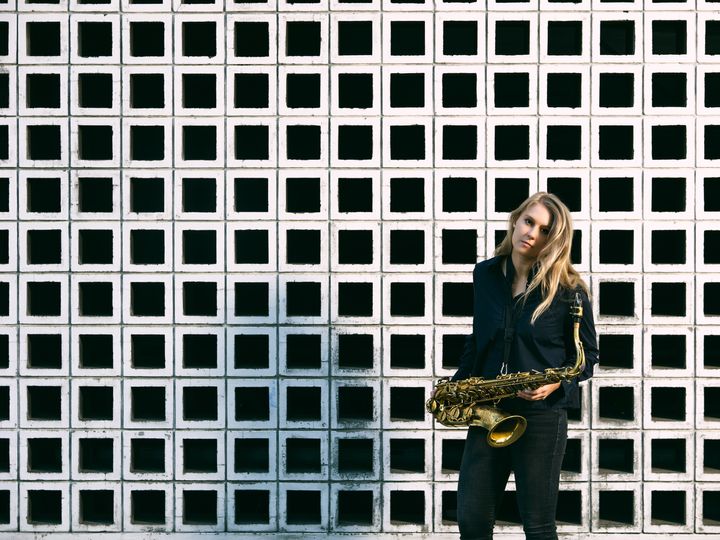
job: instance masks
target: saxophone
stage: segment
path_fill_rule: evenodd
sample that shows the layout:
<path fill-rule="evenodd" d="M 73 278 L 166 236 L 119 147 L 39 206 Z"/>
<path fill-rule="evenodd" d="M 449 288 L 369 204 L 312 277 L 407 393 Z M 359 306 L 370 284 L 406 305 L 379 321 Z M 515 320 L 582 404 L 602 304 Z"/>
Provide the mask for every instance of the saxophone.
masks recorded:
<path fill-rule="evenodd" d="M 583 311 L 581 297 L 577 292 L 570 308 L 570 313 L 573 319 L 573 336 L 576 353 L 575 365 L 559 368 L 549 368 L 541 372 L 522 372 L 500 375 L 494 379 L 475 377 L 453 382 L 446 378 L 438 381 L 432 396 L 426 403 L 426 408 L 441 425 L 450 427 L 479 426 L 488 429 L 487 441 L 490 446 L 503 447 L 511 444 L 521 437 L 528 423 L 523 416 L 504 413 L 495 407 L 502 398 L 514 397 L 519 391 L 538 388 L 545 385 L 573 379 L 583 372 L 585 364 L 585 355 L 579 333 L 579 329 Z M 492 401 L 491 405 L 482 405 Z"/>

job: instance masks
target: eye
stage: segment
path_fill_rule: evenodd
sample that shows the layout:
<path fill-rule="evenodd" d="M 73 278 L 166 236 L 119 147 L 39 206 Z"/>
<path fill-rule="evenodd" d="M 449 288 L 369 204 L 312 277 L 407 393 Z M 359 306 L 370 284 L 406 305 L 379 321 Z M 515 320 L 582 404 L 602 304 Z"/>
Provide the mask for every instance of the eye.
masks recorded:
<path fill-rule="evenodd" d="M 549 236 L 550 230 L 547 228 L 542 228 L 541 231 L 542 234 L 547 236 L 548 234 Z"/>
<path fill-rule="evenodd" d="M 525 218 L 524 222 L 528 225 L 532 225 L 533 223 L 532 219 L 528 218 Z"/>

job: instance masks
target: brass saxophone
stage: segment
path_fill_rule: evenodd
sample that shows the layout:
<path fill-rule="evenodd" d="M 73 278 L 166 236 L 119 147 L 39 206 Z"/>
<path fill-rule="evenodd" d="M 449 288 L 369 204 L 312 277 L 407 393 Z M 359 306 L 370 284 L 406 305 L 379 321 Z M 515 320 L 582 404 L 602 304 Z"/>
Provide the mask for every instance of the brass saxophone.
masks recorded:
<path fill-rule="evenodd" d="M 569 311 L 573 319 L 573 335 L 576 352 L 575 365 L 561 368 L 549 368 L 541 372 L 522 372 L 500 375 L 494 379 L 475 377 L 453 382 L 446 378 L 438 381 L 432 396 L 426 403 L 426 408 L 440 424 L 450 427 L 479 426 L 488 429 L 487 441 L 490 446 L 503 447 L 511 444 L 521 437 L 528 423 L 523 416 L 504 413 L 495 407 L 502 398 L 514 397 L 519 391 L 538 388 L 545 385 L 573 379 L 583 371 L 585 364 L 585 355 L 579 332 L 580 323 L 583 313 L 581 297 L 577 292 Z M 481 405 L 490 401 L 493 405 Z"/>

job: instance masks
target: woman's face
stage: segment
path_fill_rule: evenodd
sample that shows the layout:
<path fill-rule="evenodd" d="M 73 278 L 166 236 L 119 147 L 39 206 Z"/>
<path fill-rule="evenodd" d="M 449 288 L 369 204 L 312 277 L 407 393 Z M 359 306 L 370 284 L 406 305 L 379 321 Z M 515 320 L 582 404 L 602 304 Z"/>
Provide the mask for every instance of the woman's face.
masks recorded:
<path fill-rule="evenodd" d="M 520 216 L 516 222 L 513 230 L 512 241 L 513 250 L 522 256 L 531 259 L 536 259 L 538 255 L 547 242 L 550 233 L 551 215 L 548 209 L 542 204 L 537 203 L 528 207 Z"/>

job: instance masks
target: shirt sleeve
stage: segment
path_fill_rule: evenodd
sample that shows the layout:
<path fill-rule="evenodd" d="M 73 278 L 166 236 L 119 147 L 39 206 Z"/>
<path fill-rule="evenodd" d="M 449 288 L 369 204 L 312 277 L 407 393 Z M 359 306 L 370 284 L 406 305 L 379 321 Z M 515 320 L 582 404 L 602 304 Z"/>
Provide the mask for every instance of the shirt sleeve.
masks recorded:
<path fill-rule="evenodd" d="M 594 367 L 599 361 L 599 352 L 597 342 L 597 338 L 593 315 L 592 305 L 587 295 L 584 291 L 580 291 L 583 309 L 583 315 L 580 325 L 580 338 L 583 345 L 585 356 L 585 366 L 583 372 L 576 378 L 577 382 L 589 379 L 593 374 Z M 572 353 L 571 357 L 574 364 L 575 354 L 574 342 L 571 334 L 571 349 Z"/>
<path fill-rule="evenodd" d="M 476 356 L 476 342 L 474 334 L 469 334 L 465 339 L 464 349 L 459 361 L 459 367 L 456 373 L 451 378 L 452 381 L 462 380 L 470 377 L 474 364 Z"/>

